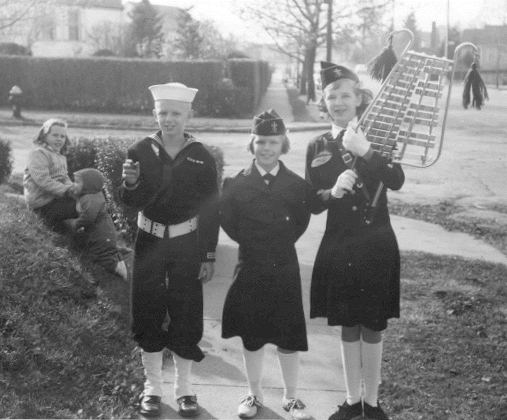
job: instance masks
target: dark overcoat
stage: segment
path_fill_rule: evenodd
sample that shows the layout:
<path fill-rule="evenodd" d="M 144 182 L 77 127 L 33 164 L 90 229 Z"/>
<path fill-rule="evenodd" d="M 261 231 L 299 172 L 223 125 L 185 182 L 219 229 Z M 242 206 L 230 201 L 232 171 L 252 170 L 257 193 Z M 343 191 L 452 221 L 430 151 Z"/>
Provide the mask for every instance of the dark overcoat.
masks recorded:
<path fill-rule="evenodd" d="M 375 152 L 369 161 L 362 158 L 357 158 L 356 169 L 363 183 L 363 189 L 358 188 L 358 182 L 354 188 L 354 194 L 347 194 L 339 199 L 332 197 L 326 200 L 326 194 L 320 194 L 320 198 L 312 211 L 316 214 L 328 209 L 325 233 L 318 251 L 312 275 L 310 317 L 327 317 L 329 325 L 353 326 L 359 324 L 376 331 L 386 329 L 388 318 L 399 317 L 400 281 L 400 258 L 398 244 L 391 225 L 387 205 L 386 188 L 397 190 L 404 184 L 404 174 L 400 165 Z M 308 145 L 306 160 L 306 177 L 316 192 L 332 188 L 340 174 L 349 168 L 342 157 L 341 139 L 334 140 L 329 132 L 312 140 Z M 381 180 L 385 186 L 380 195 L 373 221 L 369 224 L 365 222 L 371 201 L 379 184 Z"/>
<path fill-rule="evenodd" d="M 305 320 L 302 301 L 300 272 L 295 243 L 307 228 L 310 217 L 309 197 L 311 193 L 309 186 L 301 177 L 289 170 L 280 161 L 280 169 L 272 185 L 268 187 L 254 164 L 241 171 L 233 177 L 225 179 L 221 203 L 221 226 L 228 235 L 239 244 L 238 264 L 235 269 L 233 281 L 226 298 L 223 311 L 222 332 L 223 338 L 241 336 L 246 350 L 256 351 L 268 342 L 287 350 L 304 351 L 308 350 Z"/>
<path fill-rule="evenodd" d="M 121 258 L 117 248 L 117 233 L 112 219 L 107 210 L 106 200 L 102 191 L 94 191 L 83 195 L 79 198 L 76 205 L 79 216 L 76 222 L 76 229 L 84 228 L 84 233 L 77 235 L 77 241 L 82 248 L 84 258 L 103 267 L 107 270 L 114 272 L 117 265 Z"/>

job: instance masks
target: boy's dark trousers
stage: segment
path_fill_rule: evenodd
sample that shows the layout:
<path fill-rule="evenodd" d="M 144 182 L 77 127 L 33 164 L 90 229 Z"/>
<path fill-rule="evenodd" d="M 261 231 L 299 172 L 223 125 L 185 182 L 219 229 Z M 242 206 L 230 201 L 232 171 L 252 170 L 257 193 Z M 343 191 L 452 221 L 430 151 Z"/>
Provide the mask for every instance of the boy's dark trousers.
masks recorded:
<path fill-rule="evenodd" d="M 138 229 L 135 247 L 131 303 L 132 329 L 134 339 L 145 352 L 158 352 L 166 347 L 183 358 L 199 362 L 205 357 L 198 345 L 203 335 L 203 289 L 201 280 L 198 278 L 201 264 L 199 254 L 197 230 L 174 238 L 160 238 Z M 170 321 L 167 330 L 162 327 L 168 314 Z"/>

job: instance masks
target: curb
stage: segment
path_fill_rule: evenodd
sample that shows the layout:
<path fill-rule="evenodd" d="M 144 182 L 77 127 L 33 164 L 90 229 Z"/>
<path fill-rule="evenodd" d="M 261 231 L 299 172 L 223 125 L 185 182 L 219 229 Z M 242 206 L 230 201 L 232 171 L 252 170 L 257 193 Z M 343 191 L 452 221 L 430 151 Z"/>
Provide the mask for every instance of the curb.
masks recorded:
<path fill-rule="evenodd" d="M 187 127 L 188 131 L 193 132 L 226 133 L 251 133 L 251 126 L 238 127 L 216 126 L 194 126 L 190 123 Z M 155 128 L 153 127 L 125 126 L 107 125 L 73 124 L 71 128 L 110 130 L 116 130 L 149 131 Z M 300 132 L 318 130 L 327 130 L 331 127 L 329 123 L 309 123 L 286 124 L 289 132 Z M 20 121 L 0 120 L 0 123 L 5 126 L 35 126 L 39 127 L 41 124 L 36 121 L 32 121 L 28 120 Z"/>

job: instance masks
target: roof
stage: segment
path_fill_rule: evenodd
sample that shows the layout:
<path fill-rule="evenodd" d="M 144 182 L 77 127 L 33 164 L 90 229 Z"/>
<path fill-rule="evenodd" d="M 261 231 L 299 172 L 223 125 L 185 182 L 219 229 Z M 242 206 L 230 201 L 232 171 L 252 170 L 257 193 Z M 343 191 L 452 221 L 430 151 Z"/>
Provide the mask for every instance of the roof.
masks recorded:
<path fill-rule="evenodd" d="M 507 37 L 507 25 L 497 26 L 489 25 L 485 25 L 484 29 L 465 29 L 462 34 L 462 42 L 471 42 L 477 45 L 494 44 L 504 44 Z"/>

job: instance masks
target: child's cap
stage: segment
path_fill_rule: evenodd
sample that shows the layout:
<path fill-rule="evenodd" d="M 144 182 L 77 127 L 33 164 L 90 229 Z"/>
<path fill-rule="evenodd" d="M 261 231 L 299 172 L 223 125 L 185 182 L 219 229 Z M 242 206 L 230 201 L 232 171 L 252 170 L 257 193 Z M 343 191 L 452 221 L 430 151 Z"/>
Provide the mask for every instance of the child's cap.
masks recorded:
<path fill-rule="evenodd" d="M 79 175 L 83 181 L 83 192 L 100 192 L 105 184 L 105 179 L 101 172 L 93 168 L 86 168 L 75 172 L 73 176 Z"/>
<path fill-rule="evenodd" d="M 190 88 L 183 84 L 179 83 L 169 83 L 165 84 L 162 84 L 150 86 L 149 88 L 152 94 L 154 101 L 163 100 L 171 100 L 184 102 L 188 103 L 192 103 L 198 90 L 194 88 Z"/>
<path fill-rule="evenodd" d="M 337 65 L 333 63 L 321 61 L 321 77 L 322 89 L 324 89 L 327 85 L 341 79 L 349 79 L 359 84 L 359 78 L 354 72 L 347 68 L 343 66 Z"/>
<path fill-rule="evenodd" d="M 282 119 L 273 108 L 272 110 L 262 112 L 261 114 L 254 116 L 253 121 L 253 125 L 251 133 L 254 134 L 266 136 L 270 136 L 281 135 L 286 134 L 286 129 L 284 123 Z"/>

